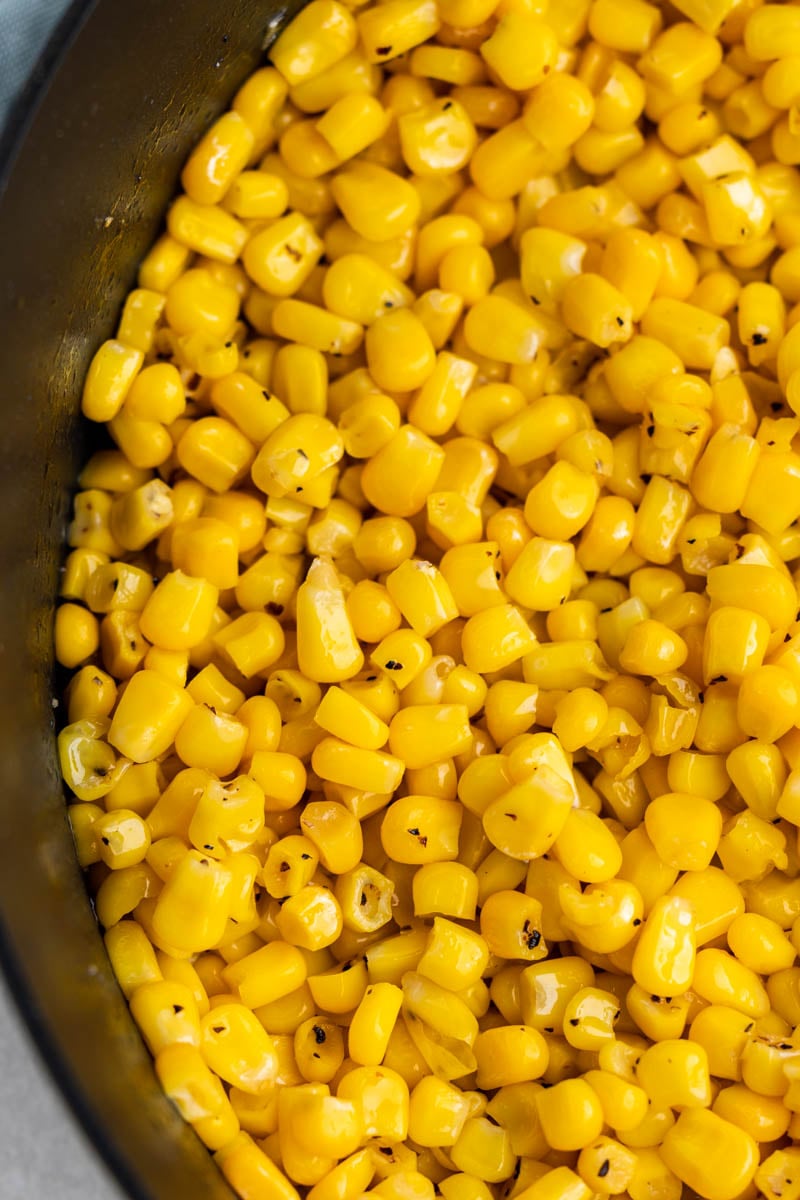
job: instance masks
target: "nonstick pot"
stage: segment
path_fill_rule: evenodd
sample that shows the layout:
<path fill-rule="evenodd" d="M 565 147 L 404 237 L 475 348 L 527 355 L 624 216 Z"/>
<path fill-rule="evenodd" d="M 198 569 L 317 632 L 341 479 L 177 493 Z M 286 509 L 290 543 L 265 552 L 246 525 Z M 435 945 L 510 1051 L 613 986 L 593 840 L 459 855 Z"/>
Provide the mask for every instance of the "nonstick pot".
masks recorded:
<path fill-rule="evenodd" d="M 52 616 L 71 490 L 88 441 L 78 415 L 82 377 L 97 345 L 112 334 L 124 295 L 134 281 L 138 262 L 157 233 L 183 161 L 193 142 L 259 61 L 265 45 L 302 4 L 241 0 L 80 0 L 67 13 L 10 120 L 0 148 L 0 333 L 2 348 L 0 427 L 0 958 L 19 1006 L 56 1081 L 124 1189 L 136 1200 L 230 1200 L 232 1195 L 204 1148 L 160 1092 L 149 1058 L 113 976 L 74 855 L 56 761 L 54 733 L 58 719 L 52 650 Z"/>

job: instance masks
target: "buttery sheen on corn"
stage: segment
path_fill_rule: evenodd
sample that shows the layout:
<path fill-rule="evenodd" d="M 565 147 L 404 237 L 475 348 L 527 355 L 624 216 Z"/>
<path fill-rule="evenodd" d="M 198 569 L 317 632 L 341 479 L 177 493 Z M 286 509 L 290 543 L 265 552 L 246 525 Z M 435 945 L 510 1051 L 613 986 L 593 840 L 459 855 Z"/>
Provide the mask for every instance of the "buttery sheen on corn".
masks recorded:
<path fill-rule="evenodd" d="M 243 1200 L 601 1200 L 800 1200 L 800 5 L 751 0 L 310 0 L 190 154 L 166 226 L 84 379 L 83 415 L 106 426 L 114 447 L 94 454 L 80 475 L 55 621 L 56 660 L 70 673 L 58 746 L 71 826 L 113 967 L 167 1094 Z"/>

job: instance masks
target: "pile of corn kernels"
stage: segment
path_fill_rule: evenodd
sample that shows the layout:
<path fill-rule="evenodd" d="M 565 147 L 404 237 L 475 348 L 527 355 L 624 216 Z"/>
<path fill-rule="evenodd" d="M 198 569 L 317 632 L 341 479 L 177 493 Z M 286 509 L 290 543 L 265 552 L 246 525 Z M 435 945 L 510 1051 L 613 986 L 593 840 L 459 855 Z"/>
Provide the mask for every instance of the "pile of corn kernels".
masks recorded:
<path fill-rule="evenodd" d="M 98 348 L 85 382 L 83 413 L 106 426 L 116 448 L 95 453 L 81 474 L 56 624 L 57 658 L 72 674 L 60 747 L 71 822 L 113 966 L 165 1090 L 243 1200 L 532 1200 L 800 1199 L 800 601 L 800 4 L 726 0 L 388 0 L 372 5 L 311 0 L 191 154 L 164 233 L 145 259 L 114 338 Z"/>

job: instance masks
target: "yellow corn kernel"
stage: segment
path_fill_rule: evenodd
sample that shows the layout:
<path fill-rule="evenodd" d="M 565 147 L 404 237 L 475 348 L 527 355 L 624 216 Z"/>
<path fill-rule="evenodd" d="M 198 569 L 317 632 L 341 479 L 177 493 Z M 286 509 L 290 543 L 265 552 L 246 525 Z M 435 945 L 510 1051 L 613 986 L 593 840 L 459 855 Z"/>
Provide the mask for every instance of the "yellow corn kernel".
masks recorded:
<path fill-rule="evenodd" d="M 182 245 L 218 262 L 232 264 L 239 256 L 247 240 L 248 234 L 246 228 L 233 216 L 217 206 L 200 204 L 184 195 L 173 202 L 167 217 L 167 226 L 170 236 Z"/>
<path fill-rule="evenodd" d="M 464 322 L 464 338 L 470 350 L 477 354 L 496 359 L 505 363 L 523 365 L 532 361 L 535 357 L 541 341 L 541 325 L 533 312 L 499 294 L 492 294 L 477 301 L 468 312 Z"/>
<path fill-rule="evenodd" d="M 555 1150 L 577 1150 L 589 1145 L 602 1132 L 603 1114 L 599 1098 L 590 1085 L 583 1079 L 566 1079 L 537 1094 L 536 1101 L 539 1118 L 545 1136 L 549 1145 Z"/>
<path fill-rule="evenodd" d="M 409 182 L 382 166 L 367 162 L 358 162 L 346 167 L 335 175 L 332 184 L 333 195 L 347 223 L 355 232 L 371 242 L 383 242 L 402 236 L 412 229 L 418 219 L 420 201 L 417 193 Z M 388 0 L 393 3 L 399 0 Z"/>
<path fill-rule="evenodd" d="M 525 519 L 532 530 L 543 538 L 557 539 L 565 542 L 579 531 L 588 521 L 596 503 L 599 489 L 595 479 L 579 470 L 568 461 L 560 461 L 553 464 L 543 477 L 528 493 L 525 503 Z M 509 574 L 509 580 L 526 555 L 533 557 L 532 546 L 542 548 L 535 538 L 523 551 L 518 562 Z M 546 570 L 542 573 L 546 582 L 550 571 Z"/>
<path fill-rule="evenodd" d="M 142 365 L 144 355 L 141 350 L 112 339 L 104 342 L 96 352 L 88 369 L 82 397 L 82 409 L 84 416 L 93 421 L 109 421 L 119 412 Z"/>
<path fill-rule="evenodd" d="M 309 678 L 323 682 L 336 682 L 350 678 L 360 670 L 364 659 L 347 612 L 344 594 L 335 568 L 329 560 L 316 557 L 309 568 L 306 577 L 297 594 L 298 645 L 300 668 Z"/>
<path fill-rule="evenodd" d="M 458 101 L 448 97 L 400 115 L 397 124 L 403 158 L 408 168 L 420 177 L 457 172 L 468 163 L 477 143 L 477 133 L 468 113 Z"/>
<path fill-rule="evenodd" d="M 294 86 L 321 74 L 352 51 L 358 36 L 355 22 L 349 10 L 335 0 L 314 0 L 314 7 L 295 18 L 271 46 L 269 57 L 288 84 Z"/>
<path fill-rule="evenodd" d="M 695 939 L 691 904 L 679 897 L 660 897 L 655 902 L 642 930 L 634 952 L 632 967 L 633 978 L 646 992 L 658 995 L 682 995 L 692 984 L 692 977 L 695 965 Z"/>
<path fill-rule="evenodd" d="M 363 1066 L 378 1066 L 384 1059 L 390 1038 L 403 1001 L 403 994 L 401 988 L 389 983 L 377 983 L 367 987 L 358 1005 L 352 1015 L 348 1037 L 348 1053 L 353 1062 Z"/>
<path fill-rule="evenodd" d="M 258 232 L 248 241 L 243 254 L 243 263 L 248 274 L 258 286 L 272 296 L 289 297 L 299 290 L 311 274 L 323 249 L 323 245 L 309 220 L 298 213 L 290 213 Z"/>
<path fill-rule="evenodd" d="M 463 810 L 457 802 L 434 797 L 411 795 L 395 801 L 387 810 L 380 827 L 381 843 L 387 855 L 398 862 L 422 865 L 426 863 L 452 861 L 458 856 L 458 842 Z"/>
<path fill-rule="evenodd" d="M 330 945 L 340 936 L 342 929 L 342 914 L 337 900 L 329 889 L 309 883 L 299 892 L 284 903 L 275 920 L 280 933 L 287 942 L 306 950 L 317 950 Z"/>
<path fill-rule="evenodd" d="M 676 1123 L 665 1135 L 660 1152 L 664 1163 L 688 1186 L 698 1189 L 712 1200 L 730 1200 L 744 1190 L 754 1177 L 759 1159 L 756 1143 L 748 1133 L 710 1111 L 702 1109 L 690 1109 L 681 1113 Z"/>

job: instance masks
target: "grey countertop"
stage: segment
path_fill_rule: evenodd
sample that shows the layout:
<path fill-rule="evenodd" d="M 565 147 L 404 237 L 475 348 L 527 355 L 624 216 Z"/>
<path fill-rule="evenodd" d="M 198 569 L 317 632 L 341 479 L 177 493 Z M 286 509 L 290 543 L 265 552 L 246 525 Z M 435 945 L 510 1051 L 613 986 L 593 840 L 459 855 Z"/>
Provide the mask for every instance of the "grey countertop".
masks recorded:
<path fill-rule="evenodd" d="M 0 1129 L 3 1145 L 3 1164 L 0 1179 L 0 1200 L 32 1200 L 52 1196 L 62 1200 L 124 1200 L 121 1193 L 72 1116 L 31 1043 L 8 990 L 0 974 Z M 0 124 L 51 30 L 66 7 L 69 0 L 0 0 Z"/>

